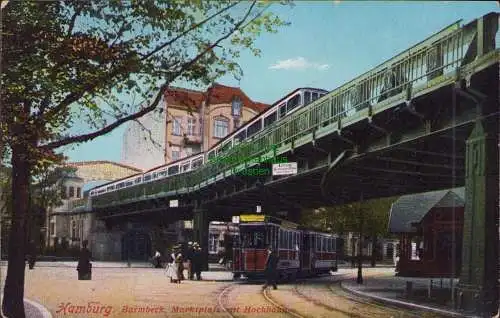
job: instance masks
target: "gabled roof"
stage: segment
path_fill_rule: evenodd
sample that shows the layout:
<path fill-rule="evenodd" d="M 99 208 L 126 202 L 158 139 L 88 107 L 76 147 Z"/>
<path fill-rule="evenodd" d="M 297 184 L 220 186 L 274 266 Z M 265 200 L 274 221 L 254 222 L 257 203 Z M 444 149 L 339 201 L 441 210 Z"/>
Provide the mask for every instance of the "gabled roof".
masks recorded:
<path fill-rule="evenodd" d="M 198 111 L 203 101 L 206 101 L 207 105 L 226 104 L 230 104 L 235 96 L 239 97 L 242 102 L 243 107 L 251 108 L 258 112 L 260 112 L 268 108 L 271 105 L 253 101 L 238 87 L 226 86 L 215 82 L 211 87 L 208 88 L 205 92 L 177 87 L 171 87 L 167 89 L 164 96 L 167 103 L 168 104 L 176 106 L 181 106 L 189 108 L 193 111 Z"/>
<path fill-rule="evenodd" d="M 391 207 L 389 219 L 389 233 L 407 233 L 416 232 L 411 223 L 419 223 L 431 209 L 435 207 L 463 207 L 465 204 L 465 189 L 463 188 L 458 188 L 407 195 L 400 197 Z"/>

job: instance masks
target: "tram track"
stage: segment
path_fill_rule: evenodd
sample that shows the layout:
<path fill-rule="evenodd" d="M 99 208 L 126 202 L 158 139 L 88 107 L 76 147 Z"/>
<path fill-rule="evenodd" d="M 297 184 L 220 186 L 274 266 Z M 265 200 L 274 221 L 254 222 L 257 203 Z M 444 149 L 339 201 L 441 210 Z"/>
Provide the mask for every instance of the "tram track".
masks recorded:
<path fill-rule="evenodd" d="M 285 307 L 276 301 L 269 293 L 268 289 L 262 289 L 259 285 L 241 284 L 232 284 L 223 288 L 218 296 L 217 303 L 218 307 L 229 317 L 234 318 L 245 316 L 253 315 L 257 313 L 264 314 L 268 317 L 276 314 L 282 317 L 306 318 L 306 317 Z M 260 301 L 264 300 L 264 304 L 259 304 L 255 303 L 247 304 L 243 307 L 238 305 L 232 306 L 231 303 L 230 296 L 234 294 L 234 289 L 245 287 L 249 287 L 254 290 L 258 287 L 260 296 Z M 252 312 L 252 309 L 256 309 L 260 308 L 268 308 L 268 312 Z M 269 310 L 268 306 L 274 308 L 274 309 Z M 241 291 L 237 294 L 242 294 Z"/>

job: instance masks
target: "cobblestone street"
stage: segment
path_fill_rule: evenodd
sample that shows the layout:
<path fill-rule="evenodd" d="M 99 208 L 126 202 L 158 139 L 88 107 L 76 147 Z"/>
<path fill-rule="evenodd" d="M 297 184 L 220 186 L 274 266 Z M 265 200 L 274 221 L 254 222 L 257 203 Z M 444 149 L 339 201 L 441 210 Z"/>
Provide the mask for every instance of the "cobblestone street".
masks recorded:
<path fill-rule="evenodd" d="M 25 297 L 43 305 L 52 313 L 53 317 L 224 317 L 228 317 L 226 310 L 234 317 L 284 317 L 290 314 L 277 309 L 276 303 L 286 308 L 294 308 L 303 316 L 311 317 L 322 316 L 335 316 L 335 312 L 330 311 L 318 304 L 301 298 L 302 305 L 297 303 L 297 295 L 290 292 L 294 284 L 280 285 L 278 290 L 273 290 L 268 293 L 275 303 L 270 302 L 262 293 L 260 284 L 234 283 L 227 280 L 228 272 L 204 272 L 202 276 L 214 280 L 192 281 L 184 281 L 180 284 L 171 284 L 165 274 L 164 270 L 149 268 L 124 268 L 96 267 L 91 281 L 78 281 L 75 268 L 60 263 L 61 266 L 41 267 L 26 271 L 26 280 Z M 325 287 L 321 295 L 309 294 L 312 298 L 316 297 L 318 302 L 324 302 L 325 292 L 332 283 L 339 278 L 334 277 L 314 278 L 315 284 L 323 284 Z M 346 300 L 338 296 L 331 296 L 329 306 L 342 307 Z M 366 269 L 365 275 L 381 274 L 386 275 L 390 273 L 391 269 Z M 355 275 L 353 269 L 340 269 L 339 274 Z M 385 317 L 383 308 L 375 309 L 378 317 Z M 7 269 L 2 266 L 2 284 Z M 367 307 L 363 313 L 369 314 L 371 309 Z M 391 313 L 388 309 L 386 317 L 392 317 Z M 345 315 L 338 313 L 339 317 Z"/>

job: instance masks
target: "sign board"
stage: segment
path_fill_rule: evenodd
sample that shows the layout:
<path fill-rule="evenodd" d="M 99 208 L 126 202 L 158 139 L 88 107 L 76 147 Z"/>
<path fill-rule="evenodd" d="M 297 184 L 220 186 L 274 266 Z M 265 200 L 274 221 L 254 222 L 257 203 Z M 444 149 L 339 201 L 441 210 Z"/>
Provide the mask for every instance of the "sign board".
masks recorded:
<path fill-rule="evenodd" d="M 169 203 L 169 207 L 178 207 L 179 205 L 179 201 L 177 200 L 170 200 Z"/>
<path fill-rule="evenodd" d="M 273 169 L 272 173 L 273 177 L 275 175 L 292 175 L 297 174 L 297 162 L 289 162 L 287 163 L 283 163 L 273 164 L 272 169 Z"/>
<path fill-rule="evenodd" d="M 239 216 L 232 216 L 232 223 L 238 224 L 240 220 Z"/>
<path fill-rule="evenodd" d="M 265 220 L 265 215 L 261 215 L 253 214 L 251 215 L 241 215 L 240 217 L 240 221 L 243 222 L 264 222 Z"/>
<path fill-rule="evenodd" d="M 256 211 L 257 213 L 261 213 L 262 211 L 262 207 L 259 205 L 256 206 Z"/>

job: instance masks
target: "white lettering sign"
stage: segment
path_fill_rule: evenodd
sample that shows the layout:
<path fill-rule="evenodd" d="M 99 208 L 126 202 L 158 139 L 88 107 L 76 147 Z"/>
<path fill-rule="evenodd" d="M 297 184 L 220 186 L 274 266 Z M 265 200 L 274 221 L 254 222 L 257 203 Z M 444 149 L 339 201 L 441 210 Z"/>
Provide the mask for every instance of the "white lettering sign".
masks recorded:
<path fill-rule="evenodd" d="M 297 163 L 295 162 L 289 162 L 287 163 L 283 163 L 273 164 L 272 168 L 273 168 L 272 176 L 273 175 L 292 175 L 297 174 Z"/>
<path fill-rule="evenodd" d="M 169 202 L 169 206 L 172 207 L 178 207 L 179 205 L 179 204 L 178 200 L 170 200 Z"/>

